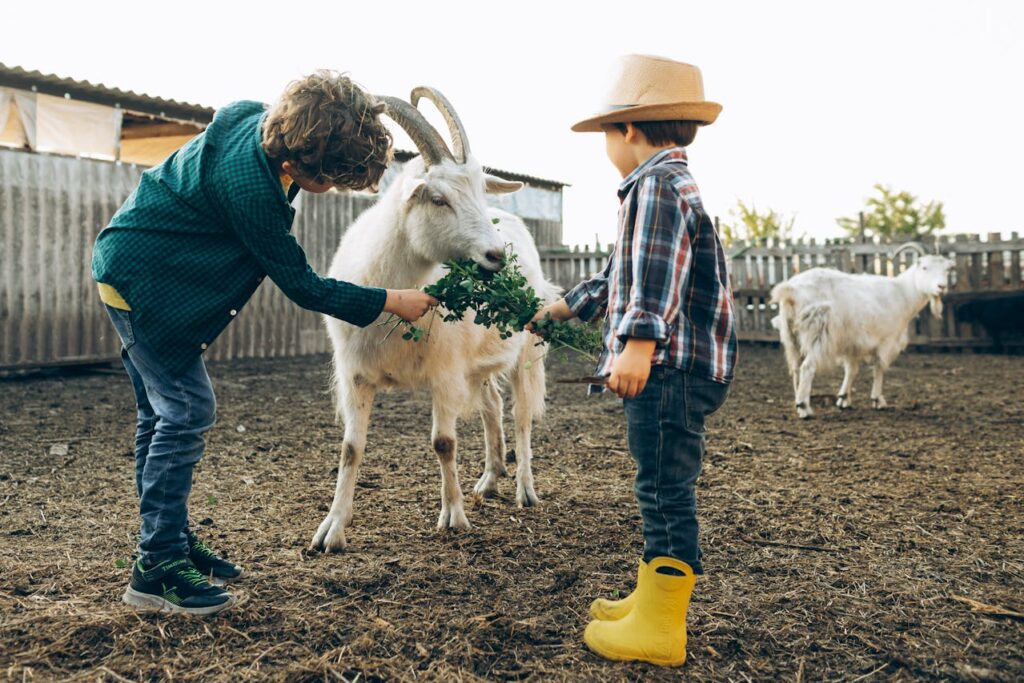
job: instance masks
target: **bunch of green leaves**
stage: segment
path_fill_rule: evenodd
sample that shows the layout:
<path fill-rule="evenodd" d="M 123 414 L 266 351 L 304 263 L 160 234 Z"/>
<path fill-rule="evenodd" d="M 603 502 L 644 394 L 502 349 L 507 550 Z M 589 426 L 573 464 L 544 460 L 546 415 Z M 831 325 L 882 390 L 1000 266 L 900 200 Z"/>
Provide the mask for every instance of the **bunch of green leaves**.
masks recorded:
<path fill-rule="evenodd" d="M 596 362 L 603 345 L 603 341 L 599 330 L 593 326 L 585 324 L 573 324 L 563 321 L 554 320 L 547 314 L 543 319 L 536 321 L 533 326 L 535 331 L 552 350 L 571 350 Z"/>
<path fill-rule="evenodd" d="M 443 320 L 447 322 L 461 320 L 468 310 L 474 311 L 473 323 L 489 327 L 495 327 L 503 339 L 510 337 L 516 332 L 522 331 L 543 304 L 516 265 L 517 258 L 514 254 L 506 253 L 504 268 L 497 272 L 491 272 L 472 261 L 452 262 L 445 264 L 448 273 L 435 283 L 424 288 L 426 293 L 436 298 L 445 311 Z"/>
<path fill-rule="evenodd" d="M 503 340 L 523 330 L 544 305 L 517 265 L 517 256 L 510 251 L 506 251 L 503 269 L 495 272 L 482 268 L 474 261 L 450 261 L 443 265 L 448 272 L 435 283 L 425 287 L 424 291 L 438 300 L 444 311 L 442 320 L 449 322 L 462 320 L 469 310 L 473 310 L 473 323 L 497 329 Z M 534 324 L 534 329 L 553 350 L 571 350 L 593 359 L 602 347 L 599 333 L 591 327 L 553 320 L 547 316 Z M 430 327 L 426 331 L 392 315 L 380 325 L 392 325 L 384 340 L 401 325 L 407 326 L 402 339 L 416 342 L 429 338 Z"/>

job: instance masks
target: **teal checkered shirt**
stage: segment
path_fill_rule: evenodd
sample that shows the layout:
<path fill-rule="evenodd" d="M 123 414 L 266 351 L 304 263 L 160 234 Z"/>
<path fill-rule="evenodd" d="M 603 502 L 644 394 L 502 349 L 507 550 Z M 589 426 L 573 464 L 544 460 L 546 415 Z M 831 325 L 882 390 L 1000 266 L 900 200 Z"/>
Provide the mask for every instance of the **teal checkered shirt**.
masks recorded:
<path fill-rule="evenodd" d="M 386 297 L 386 290 L 361 286 L 319 276 L 310 268 L 303 250 L 290 231 L 295 213 L 261 145 L 261 127 L 266 107 L 260 102 L 242 101 L 220 109 L 207 129 L 159 165 L 143 173 L 139 184 L 97 238 L 92 263 L 94 280 L 114 287 L 131 308 L 135 330 L 164 358 L 169 370 L 180 371 L 220 334 L 268 275 L 297 305 L 364 327 L 380 316 Z"/>

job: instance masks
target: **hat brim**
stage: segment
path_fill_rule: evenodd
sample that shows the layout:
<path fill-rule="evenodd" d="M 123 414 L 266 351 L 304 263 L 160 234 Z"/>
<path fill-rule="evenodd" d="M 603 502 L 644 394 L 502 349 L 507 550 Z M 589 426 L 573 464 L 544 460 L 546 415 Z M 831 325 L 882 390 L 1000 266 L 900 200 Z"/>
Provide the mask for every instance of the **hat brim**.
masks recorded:
<path fill-rule="evenodd" d="M 649 121 L 696 121 L 703 125 L 709 125 L 716 120 L 722 108 L 720 104 L 713 102 L 680 102 L 633 106 L 609 111 L 589 118 L 572 125 L 571 130 L 575 132 L 601 132 L 603 124 Z"/>

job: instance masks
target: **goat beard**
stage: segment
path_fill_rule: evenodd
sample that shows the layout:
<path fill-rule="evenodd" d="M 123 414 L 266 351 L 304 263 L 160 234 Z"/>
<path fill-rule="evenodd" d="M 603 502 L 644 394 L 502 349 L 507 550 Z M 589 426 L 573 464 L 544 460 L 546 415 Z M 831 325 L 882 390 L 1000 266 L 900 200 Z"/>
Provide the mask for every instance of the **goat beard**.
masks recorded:
<path fill-rule="evenodd" d="M 943 305 L 941 298 L 937 296 L 933 296 L 929 298 L 929 304 L 931 315 L 937 319 L 942 319 Z"/>

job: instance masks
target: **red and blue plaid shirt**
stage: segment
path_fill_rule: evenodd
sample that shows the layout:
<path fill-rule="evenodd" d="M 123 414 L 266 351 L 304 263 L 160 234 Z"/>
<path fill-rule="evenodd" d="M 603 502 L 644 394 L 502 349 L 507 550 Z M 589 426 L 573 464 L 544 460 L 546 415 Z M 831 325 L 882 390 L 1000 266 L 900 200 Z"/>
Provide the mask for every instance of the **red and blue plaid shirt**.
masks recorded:
<path fill-rule="evenodd" d="M 585 322 L 607 312 L 604 334 L 604 350 L 598 362 L 597 376 L 607 376 L 629 337 L 657 340 L 653 363 L 675 367 L 723 384 L 732 381 L 737 352 L 733 300 L 729 286 L 724 251 L 712 221 L 704 210 L 698 189 L 688 169 L 686 150 L 678 147 L 656 153 L 624 179 L 618 191 L 621 202 L 617 242 L 604 271 L 574 288 L 564 296 L 571 310 Z"/>

